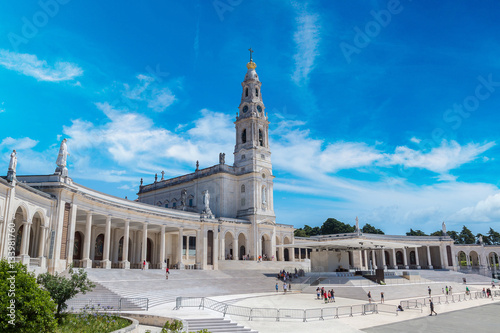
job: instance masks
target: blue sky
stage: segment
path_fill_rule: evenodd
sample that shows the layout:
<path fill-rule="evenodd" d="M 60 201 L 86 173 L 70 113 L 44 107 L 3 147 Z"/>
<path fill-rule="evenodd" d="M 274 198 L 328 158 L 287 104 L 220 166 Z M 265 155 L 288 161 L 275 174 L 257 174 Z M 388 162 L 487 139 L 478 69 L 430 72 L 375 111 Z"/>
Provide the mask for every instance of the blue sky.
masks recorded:
<path fill-rule="evenodd" d="M 370 223 L 390 234 L 402 234 L 411 228 L 433 233 L 445 220 L 449 230 L 459 230 L 464 223 L 475 232 L 487 232 L 490 226 L 500 231 L 499 130 L 500 82 L 499 1 L 474 1 L 307 1 L 249 0 L 116 2 L 44 0 L 34 2 L 0 4 L 0 151 L 6 175 L 10 150 L 18 150 L 18 174 L 48 174 L 54 171 L 60 139 L 68 137 L 70 176 L 79 183 L 116 196 L 135 198 L 141 176 L 149 184 L 163 169 L 169 178 L 194 171 L 196 159 L 202 168 L 218 163 L 218 152 L 225 152 L 230 165 L 234 146 L 234 116 L 238 108 L 250 45 L 255 50 L 254 57 L 261 80 L 263 97 L 271 122 L 271 145 L 275 182 L 275 210 L 278 223 L 317 226 L 330 216 L 353 225 L 357 215 L 361 224 Z"/>

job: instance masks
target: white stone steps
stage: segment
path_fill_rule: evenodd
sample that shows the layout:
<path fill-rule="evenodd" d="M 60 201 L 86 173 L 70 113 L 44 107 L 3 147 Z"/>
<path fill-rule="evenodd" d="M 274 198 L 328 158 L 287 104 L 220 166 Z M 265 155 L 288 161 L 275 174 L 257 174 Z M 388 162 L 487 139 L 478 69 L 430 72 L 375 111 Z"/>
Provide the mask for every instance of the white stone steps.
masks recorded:
<path fill-rule="evenodd" d="M 206 318 L 204 319 L 187 319 L 189 331 L 196 331 L 200 330 L 205 329 L 213 333 L 234 332 L 242 332 L 259 333 L 257 332 L 232 322 L 229 320 L 221 318 Z"/>

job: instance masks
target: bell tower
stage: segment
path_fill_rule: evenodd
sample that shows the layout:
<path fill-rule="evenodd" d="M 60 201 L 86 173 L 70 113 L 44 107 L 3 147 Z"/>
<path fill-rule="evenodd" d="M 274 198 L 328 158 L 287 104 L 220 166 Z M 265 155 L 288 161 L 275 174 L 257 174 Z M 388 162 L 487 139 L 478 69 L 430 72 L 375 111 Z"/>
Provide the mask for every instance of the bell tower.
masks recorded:
<path fill-rule="evenodd" d="M 250 54 L 250 60 L 247 64 L 247 72 L 242 83 L 242 94 L 237 117 L 235 122 L 236 132 L 236 142 L 234 154 L 234 166 L 238 174 L 250 172 L 258 172 L 263 168 L 272 173 L 271 154 L 269 146 L 269 137 L 268 133 L 269 127 L 269 123 L 262 98 L 261 87 L 261 83 L 255 69 L 258 66 L 253 62 L 252 55 L 253 50 L 249 48 Z"/>
<path fill-rule="evenodd" d="M 250 54 L 250 60 L 247 64 L 247 72 L 242 83 L 242 95 L 235 123 L 236 135 L 236 141 L 234 153 L 234 169 L 238 176 L 241 189 L 238 217 L 250 219 L 254 223 L 275 223 L 275 218 L 273 204 L 273 179 L 270 147 L 269 146 L 269 123 L 262 97 L 260 80 L 255 70 L 257 66 L 253 61 L 252 56 L 253 50 L 249 48 Z"/>

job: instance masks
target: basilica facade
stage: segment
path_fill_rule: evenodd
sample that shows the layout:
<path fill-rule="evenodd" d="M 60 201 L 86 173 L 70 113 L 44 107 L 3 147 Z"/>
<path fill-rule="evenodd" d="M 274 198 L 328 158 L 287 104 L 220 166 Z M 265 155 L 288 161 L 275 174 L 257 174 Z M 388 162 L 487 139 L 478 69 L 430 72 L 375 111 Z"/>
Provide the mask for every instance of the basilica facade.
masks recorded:
<path fill-rule="evenodd" d="M 236 137 L 233 166 L 225 164 L 225 153 L 219 155 L 219 164 L 171 179 L 156 179 L 153 184 L 140 184 L 137 201 L 119 198 L 99 192 L 76 183 L 71 179 L 66 164 L 67 148 L 65 139 L 61 144 L 55 174 L 16 176 L 17 155 L 13 152 L 6 177 L 0 178 L 0 256 L 29 265 L 35 271 L 61 272 L 71 264 L 77 267 L 122 268 L 179 268 L 218 269 L 220 261 L 237 260 L 293 261 L 293 225 L 277 224 L 273 206 L 273 175 L 268 135 L 269 123 L 261 93 L 261 83 L 256 72 L 256 64 L 250 59 L 242 86 L 242 95 L 237 118 L 235 122 Z"/>

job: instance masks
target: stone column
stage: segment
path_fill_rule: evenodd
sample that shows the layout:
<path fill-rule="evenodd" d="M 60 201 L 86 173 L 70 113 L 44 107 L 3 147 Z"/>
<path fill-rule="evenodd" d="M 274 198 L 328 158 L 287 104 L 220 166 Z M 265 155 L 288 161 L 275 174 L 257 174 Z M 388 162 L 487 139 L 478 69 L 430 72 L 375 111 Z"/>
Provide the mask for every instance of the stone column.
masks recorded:
<path fill-rule="evenodd" d="M 148 233 L 147 226 L 147 222 L 143 223 L 142 242 L 141 262 L 141 268 L 144 266 L 144 269 L 149 269 L 149 264 L 147 261 L 147 237 Z M 145 262 L 146 260 L 146 265 L 144 265 L 144 260 Z"/>
<path fill-rule="evenodd" d="M 429 269 L 433 269 L 432 263 L 430 250 L 430 246 L 427 246 L 427 264 Z"/>
<path fill-rule="evenodd" d="M 393 267 L 394 269 L 398 269 L 398 267 L 396 257 L 396 249 L 394 248 L 392 249 L 393 261 Z"/>
<path fill-rule="evenodd" d="M 382 267 L 385 271 L 387 268 L 387 266 L 385 254 L 385 250 L 383 249 L 381 250 L 382 258 L 382 265 L 383 265 Z"/>
<path fill-rule="evenodd" d="M 46 239 L 46 233 L 47 227 L 45 226 L 40 226 L 40 235 L 38 252 L 39 256 L 40 263 L 40 267 L 42 268 L 46 266 L 46 257 L 44 256 Z"/>
<path fill-rule="evenodd" d="M 466 260 L 468 269 L 469 268 L 471 267 L 470 255 L 468 254 L 466 254 Z"/>
<path fill-rule="evenodd" d="M 236 235 L 233 240 L 233 260 L 239 260 L 239 249 L 238 238 Z"/>
<path fill-rule="evenodd" d="M 421 269 L 419 258 L 418 249 L 418 247 L 415 247 L 415 253 L 416 263 L 416 267 L 417 269 Z"/>
<path fill-rule="evenodd" d="M 83 256 L 82 263 L 81 267 L 86 268 L 92 268 L 92 261 L 90 258 L 90 252 L 92 233 L 92 211 L 88 211 L 87 214 L 86 219 L 86 223 L 84 239 Z"/>
<path fill-rule="evenodd" d="M 183 269 L 185 268 L 183 260 L 182 252 L 183 248 L 183 228 L 179 228 L 178 243 L 178 269 Z M 215 241 L 214 242 L 215 244 Z"/>
<path fill-rule="evenodd" d="M 73 262 L 74 240 L 76 228 L 77 204 L 72 204 L 71 207 L 70 226 L 68 230 L 68 238 L 69 238 L 67 250 L 67 266 L 73 263 Z"/>
<path fill-rule="evenodd" d="M 495 251 L 492 257 L 493 261 L 493 269 L 495 273 L 496 271 L 496 257 L 495 253 L 496 255 Z"/>
<path fill-rule="evenodd" d="M 405 269 L 409 269 L 409 267 L 407 263 L 407 254 L 406 247 L 403 247 L 403 253 L 404 267 Z"/>
<path fill-rule="evenodd" d="M 27 264 L 29 264 L 29 253 L 28 255 L 29 248 L 29 242 L 31 225 L 31 221 L 23 221 L 22 224 L 23 224 L 22 239 L 21 244 L 20 255 L 22 258 L 22 263 L 26 265 Z"/>
<path fill-rule="evenodd" d="M 442 258 L 441 263 L 442 261 L 442 268 L 446 268 L 448 266 L 447 253 L 446 248 L 441 245 L 440 246 L 440 254 Z"/>
<path fill-rule="evenodd" d="M 219 242 L 219 250 L 220 248 L 219 255 L 219 260 L 225 260 L 226 253 L 225 252 L 225 237 L 220 237 Z"/>
<path fill-rule="evenodd" d="M 368 255 L 367 250 L 363 250 L 364 252 L 364 269 L 367 270 L 369 269 L 368 262 Z"/>
<path fill-rule="evenodd" d="M 160 264 L 162 269 L 164 269 L 166 267 L 165 254 L 165 225 L 163 225 L 161 226 L 160 237 Z"/>
<path fill-rule="evenodd" d="M 123 238 L 122 255 L 121 268 L 126 269 L 130 269 L 130 262 L 128 256 L 129 248 L 129 244 L 130 224 L 130 219 L 126 219 L 124 223 L 124 234 Z"/>
<path fill-rule="evenodd" d="M 271 234 L 271 251 L 270 258 L 268 259 L 272 260 L 272 258 L 276 256 L 276 227 L 273 227 L 273 230 Z M 267 135 L 266 138 L 267 140 Z M 277 261 L 277 258 L 276 259 Z"/>
<path fill-rule="evenodd" d="M 289 248 L 290 258 L 291 261 L 295 262 L 295 248 L 293 247 L 291 248 Z"/>
<path fill-rule="evenodd" d="M 282 245 L 280 248 L 279 246 L 279 251 L 280 261 L 285 261 L 284 254 L 284 248 Z"/>
<path fill-rule="evenodd" d="M 104 240 L 103 259 L 101 263 L 101 267 L 106 269 L 110 269 L 111 267 L 111 262 L 109 259 L 111 235 L 111 214 L 106 217 Z"/>
<path fill-rule="evenodd" d="M 219 250 L 219 233 L 217 229 L 215 229 L 213 235 L 214 233 L 213 250 L 213 268 L 214 270 L 218 270 L 218 266 Z"/>
<path fill-rule="evenodd" d="M 196 231 L 196 260 L 195 260 L 197 265 L 202 265 L 203 257 L 204 253 L 203 248 L 203 234 L 201 229 Z M 201 267 L 197 266 L 199 267 L 197 268 L 203 268 Z"/>
<path fill-rule="evenodd" d="M 208 267 L 208 240 L 207 227 L 206 229 L 203 225 L 202 228 L 201 232 L 203 236 L 202 239 L 203 254 L 201 254 L 201 259 L 202 259 L 201 263 L 202 265 L 202 269 L 207 269 Z"/>
<path fill-rule="evenodd" d="M 378 267 L 376 263 L 376 259 L 375 250 L 373 250 L 371 251 L 372 267 L 373 269 L 377 269 Z"/>

